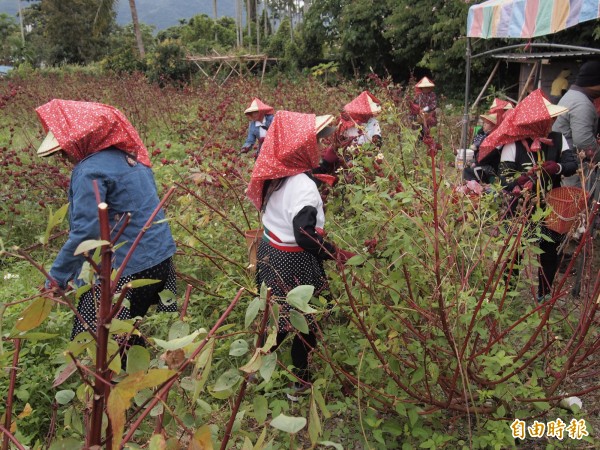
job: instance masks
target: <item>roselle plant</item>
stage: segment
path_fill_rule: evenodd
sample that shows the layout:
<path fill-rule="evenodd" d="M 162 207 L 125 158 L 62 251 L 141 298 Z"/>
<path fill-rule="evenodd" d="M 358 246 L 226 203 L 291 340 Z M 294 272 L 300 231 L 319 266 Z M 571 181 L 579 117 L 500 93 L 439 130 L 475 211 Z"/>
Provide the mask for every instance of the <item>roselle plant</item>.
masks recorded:
<path fill-rule="evenodd" d="M 316 376 L 310 393 L 295 404 L 286 399 L 286 385 L 293 380 L 286 345 L 276 353 L 271 350 L 278 303 L 256 288 L 243 233 L 259 226 L 259 216 L 244 196 L 253 161 L 237 154 L 248 125 L 243 113 L 251 96 L 265 97 L 277 108 L 332 114 L 363 88 L 353 83 L 325 89 L 313 80 L 280 80 L 260 86 L 256 80 L 233 79 L 220 89 L 203 81 L 179 88 L 159 88 L 136 75 L 120 77 L 65 74 L 62 78 L 34 76 L 0 83 L 3 95 L 0 135 L 9 143 L 0 156 L 11 174 L 2 171 L 2 196 L 24 197 L 17 202 L 4 202 L 2 215 L 3 271 L 21 278 L 1 280 L 3 293 L 1 363 L 8 369 L 0 380 L 3 397 L 13 399 L 12 410 L 0 423 L 4 435 L 32 448 L 81 448 L 92 425 L 92 409 L 99 419 L 101 389 L 110 413 L 101 417 L 100 443 L 127 448 L 188 448 L 194 443 L 232 448 L 348 447 L 395 448 L 510 448 L 514 445 L 509 426 L 514 419 L 567 417 L 556 405 L 566 396 L 579 395 L 587 406 L 587 394 L 595 392 L 597 329 L 594 321 L 599 279 L 589 229 L 574 254 L 584 254 L 580 299 L 570 298 L 567 277 L 558 274 L 551 299 L 541 305 L 534 299 L 539 228 L 544 216 L 529 199 L 520 206 L 524 220 L 505 220 L 502 192 L 496 187 L 490 195 L 470 197 L 455 191 L 461 175 L 449 165 L 460 128 L 460 117 L 442 113 L 431 140 L 421 141 L 407 114 L 408 90 L 383 79 L 365 81 L 382 103 L 383 148 L 365 147 L 349 156 L 353 162 L 327 196 L 327 232 L 342 248 L 359 253 L 344 267 L 325 263 L 331 282 L 332 309 L 303 286 L 288 299 L 298 308 L 316 308 L 323 337 L 311 358 Z M 66 342 L 77 291 L 53 302 L 40 297 L 33 287 L 44 278 L 18 259 L 25 257 L 42 270 L 66 232 L 59 219 L 68 173 L 62 168 L 53 171 L 32 155 L 40 134 L 33 111 L 51 96 L 113 103 L 131 118 L 151 152 L 157 181 L 164 192 L 177 185 L 166 211 L 179 248 L 175 261 L 188 312 L 181 318 L 153 314 L 137 324 L 112 320 L 108 331 L 106 368 L 97 372 L 98 347 L 92 334 L 73 343 Z M 120 367 L 117 336 L 142 334 L 149 347 L 131 346 L 125 370 Z M 26 332 L 12 328 L 25 313 L 39 323 Z M 94 264 L 108 245 L 95 245 L 86 250 Z M 588 420 L 588 431 L 594 431 L 586 411 L 567 414 Z M 56 229 L 46 227 L 50 210 Z M 94 408 L 94 387 L 100 395 Z M 551 441 L 557 447 L 574 443 Z M 17 243 L 24 253 L 9 249 Z"/>

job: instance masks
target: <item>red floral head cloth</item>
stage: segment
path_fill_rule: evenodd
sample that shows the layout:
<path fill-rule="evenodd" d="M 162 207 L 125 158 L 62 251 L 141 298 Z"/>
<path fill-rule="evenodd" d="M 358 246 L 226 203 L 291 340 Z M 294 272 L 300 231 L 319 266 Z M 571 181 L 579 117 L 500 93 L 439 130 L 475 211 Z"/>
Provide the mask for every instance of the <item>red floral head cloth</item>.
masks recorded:
<path fill-rule="evenodd" d="M 343 107 L 343 112 L 340 118 L 342 131 L 346 129 L 354 127 L 357 124 L 363 124 L 369 121 L 368 120 L 381 111 L 380 101 L 368 91 L 363 91 L 361 94 Z"/>
<path fill-rule="evenodd" d="M 319 165 L 320 159 L 320 152 L 317 140 L 316 115 L 285 111 L 278 111 L 275 115 L 255 164 L 247 191 L 247 195 L 250 201 L 260 210 L 262 206 L 262 192 L 265 181 L 277 179 L 295 175 L 311 170 Z M 330 116 L 330 122 L 334 117 Z"/>
<path fill-rule="evenodd" d="M 542 143 L 548 144 L 552 143 L 547 137 L 552 128 L 553 117 L 567 111 L 567 109 L 553 105 L 546 99 L 541 89 L 537 89 L 530 94 L 513 109 L 505 113 L 503 122 L 481 143 L 478 161 L 481 161 L 497 147 L 506 144 L 527 139 L 534 140 L 530 147 L 531 152 L 540 150 Z"/>
<path fill-rule="evenodd" d="M 100 103 L 55 99 L 35 109 L 46 132 L 52 132 L 60 147 L 64 151 L 78 162 L 90 155 L 113 146 L 129 154 L 142 164 L 151 167 L 148 152 L 135 129 L 123 114 L 114 107 Z"/>
<path fill-rule="evenodd" d="M 274 108 L 264 103 L 259 99 L 255 97 L 252 101 L 250 105 L 244 112 L 244 114 L 249 114 L 255 112 L 259 112 L 262 119 L 266 115 L 271 115 L 275 113 Z"/>

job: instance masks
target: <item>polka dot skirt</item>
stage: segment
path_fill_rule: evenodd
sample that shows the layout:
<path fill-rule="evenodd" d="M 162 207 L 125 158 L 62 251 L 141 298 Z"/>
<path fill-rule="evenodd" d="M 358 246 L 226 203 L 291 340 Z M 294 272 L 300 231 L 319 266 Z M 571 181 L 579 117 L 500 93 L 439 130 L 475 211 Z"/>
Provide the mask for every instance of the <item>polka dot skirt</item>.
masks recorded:
<path fill-rule="evenodd" d="M 177 292 L 175 270 L 171 257 L 157 265 L 132 275 L 122 277 L 118 283 L 118 290 L 131 281 L 138 279 L 148 279 L 159 280 L 161 282 L 144 286 L 130 290 L 126 295 L 131 307 L 122 307 L 116 317 L 121 320 L 125 320 L 140 316 L 142 317 L 146 315 L 151 305 L 157 305 L 157 312 L 178 312 L 177 302 L 172 300 L 166 304 L 162 302 L 159 293 L 165 290 L 171 291 L 175 296 Z M 79 313 L 89 328 L 95 332 L 100 296 L 100 290 L 98 284 L 81 296 L 77 308 Z M 80 333 L 86 331 L 87 327 L 75 316 L 71 336 L 71 340 Z"/>
<path fill-rule="evenodd" d="M 272 289 L 272 293 L 280 305 L 280 311 L 278 327 L 279 332 L 293 330 L 289 320 L 289 312 L 294 309 L 285 300 L 287 293 L 292 289 L 301 285 L 311 285 L 315 287 L 314 296 L 323 295 L 329 288 L 322 261 L 309 252 L 288 252 L 277 249 L 271 246 L 265 241 L 261 241 L 257 253 L 257 284 L 259 288 L 263 282 Z M 314 314 L 304 314 L 311 330 L 315 332 Z"/>

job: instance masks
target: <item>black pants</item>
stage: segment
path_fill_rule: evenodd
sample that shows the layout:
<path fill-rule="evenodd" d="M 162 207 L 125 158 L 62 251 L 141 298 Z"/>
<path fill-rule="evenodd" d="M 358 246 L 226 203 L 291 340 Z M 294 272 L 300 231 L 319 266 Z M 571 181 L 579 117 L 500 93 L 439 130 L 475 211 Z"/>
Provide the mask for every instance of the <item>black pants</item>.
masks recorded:
<path fill-rule="evenodd" d="M 543 235 L 550 238 L 551 242 L 544 239 L 540 239 L 539 247 L 543 252 L 539 257 L 541 267 L 538 271 L 538 296 L 541 297 L 551 292 L 551 288 L 559 265 L 558 248 L 564 239 L 564 235 L 555 232 L 543 226 L 542 225 L 541 231 Z"/>
<path fill-rule="evenodd" d="M 559 266 L 560 259 L 558 253 L 558 249 L 565 236 L 541 226 L 541 233 L 545 236 L 551 239 L 551 241 L 541 238 L 539 242 L 539 247 L 543 252 L 539 257 L 540 267 L 538 270 L 538 288 L 537 293 L 538 299 L 550 293 L 555 276 Z M 514 268 L 510 270 L 510 263 L 504 276 L 506 281 L 510 275 L 511 280 L 518 276 L 519 270 Z M 522 256 L 519 252 L 514 258 L 514 263 L 519 264 Z"/>
<path fill-rule="evenodd" d="M 315 333 L 311 329 L 308 334 L 297 332 L 295 334 L 292 342 L 291 353 L 292 362 L 295 368 L 293 372 L 298 378 L 306 382 L 312 382 L 308 359 L 311 352 L 317 345 L 317 338 Z M 289 332 L 281 330 L 277 335 L 277 340 L 276 345 L 273 351 L 282 343 L 287 336 Z"/>

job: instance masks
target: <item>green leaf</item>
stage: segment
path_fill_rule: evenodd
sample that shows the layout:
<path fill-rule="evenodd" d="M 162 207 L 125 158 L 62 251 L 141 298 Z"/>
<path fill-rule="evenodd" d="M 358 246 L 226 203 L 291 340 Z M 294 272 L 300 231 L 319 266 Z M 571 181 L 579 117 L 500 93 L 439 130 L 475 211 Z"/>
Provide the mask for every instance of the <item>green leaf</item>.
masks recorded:
<path fill-rule="evenodd" d="M 314 292 L 314 286 L 310 285 L 301 285 L 289 291 L 286 297 L 287 303 L 301 311 L 305 313 L 313 313 L 317 311 L 309 306 L 309 302 Z"/>
<path fill-rule="evenodd" d="M 309 333 L 309 329 L 308 324 L 305 318 L 302 314 L 294 310 L 290 310 L 290 322 L 296 329 L 302 333 L 307 334 Z"/>
<path fill-rule="evenodd" d="M 268 403 L 266 398 L 262 395 L 258 395 L 254 397 L 253 402 L 254 417 L 258 424 L 263 424 L 266 419 L 268 411 Z"/>
<path fill-rule="evenodd" d="M 134 324 L 132 319 L 128 320 L 112 319 L 109 330 L 109 334 L 128 334 L 134 330 Z"/>
<path fill-rule="evenodd" d="M 152 369 L 146 373 L 138 372 L 134 374 L 128 375 L 116 385 L 112 389 L 107 401 L 107 413 L 111 421 L 113 432 L 115 436 L 122 436 L 125 422 L 125 413 L 130 406 L 131 400 L 140 390 L 155 387 L 163 383 L 177 372 L 166 369 Z M 119 444 L 118 440 L 113 441 L 113 449 L 118 448 Z"/>
<path fill-rule="evenodd" d="M 172 324 L 169 330 L 168 337 L 169 341 L 177 339 L 182 338 L 188 335 L 190 327 L 189 323 L 178 320 Z"/>
<path fill-rule="evenodd" d="M 237 369 L 229 369 L 220 376 L 213 387 L 212 390 L 216 392 L 223 391 L 233 388 L 236 384 L 241 379 L 241 375 L 239 373 Z"/>
<path fill-rule="evenodd" d="M 129 286 L 133 289 L 149 285 L 156 284 L 161 282 L 161 280 L 151 279 L 135 279 L 126 284 Z"/>
<path fill-rule="evenodd" d="M 305 427 L 307 423 L 307 419 L 303 417 L 292 417 L 281 414 L 273 419 L 270 423 L 271 426 L 279 430 L 292 434 L 296 433 Z"/>
<path fill-rule="evenodd" d="M 176 302 L 177 298 L 177 296 L 171 291 L 167 289 L 164 290 L 160 292 L 159 293 L 160 301 L 164 306 L 168 306 Z"/>
<path fill-rule="evenodd" d="M 91 284 L 87 284 L 80 287 L 76 290 L 76 298 L 77 300 L 81 298 L 80 297 L 91 289 L 92 285 Z"/>
<path fill-rule="evenodd" d="M 309 420 L 309 425 L 308 430 L 310 439 L 312 444 L 314 445 L 319 437 L 322 433 L 321 422 L 318 414 L 317 407 L 316 403 L 313 396 L 310 403 Z"/>
<path fill-rule="evenodd" d="M 247 353 L 249 349 L 249 345 L 248 345 L 247 341 L 246 341 L 242 339 L 238 339 L 231 344 L 229 352 L 229 355 L 232 356 L 236 357 L 241 356 Z"/>
<path fill-rule="evenodd" d="M 65 405 L 69 403 L 75 396 L 75 392 L 71 390 L 60 390 L 55 394 L 55 398 L 58 403 L 62 405 Z"/>
<path fill-rule="evenodd" d="M 17 320 L 15 327 L 18 331 L 28 331 L 38 326 L 47 318 L 51 311 L 54 304 L 53 300 L 44 297 L 40 297 L 32 301 L 30 305 L 22 311 L 20 316 Z"/>
<path fill-rule="evenodd" d="M 166 442 L 164 436 L 160 434 L 154 434 L 150 440 L 149 445 L 149 450 L 165 450 L 166 448 Z"/>
<path fill-rule="evenodd" d="M 46 230 L 44 235 L 39 239 L 42 244 L 47 244 L 49 241 L 50 235 L 53 229 L 63 221 L 68 211 L 69 203 L 65 204 L 54 213 L 49 208 L 49 217 Z"/>
<path fill-rule="evenodd" d="M 262 358 L 262 364 L 259 369 L 259 372 L 263 379 L 268 382 L 271 378 L 274 371 L 277 365 L 277 353 L 271 353 L 266 355 Z"/>
<path fill-rule="evenodd" d="M 343 446 L 341 444 L 335 443 L 331 441 L 319 441 L 317 444 L 320 446 L 330 447 L 334 447 L 337 450 L 343 450 Z"/>
<path fill-rule="evenodd" d="M 149 369 L 150 361 L 151 357 L 149 351 L 145 348 L 141 346 L 137 345 L 133 345 L 127 352 L 127 356 L 126 371 L 129 375 L 140 371 L 144 372 Z"/>
<path fill-rule="evenodd" d="M 87 240 L 80 243 L 75 250 L 74 255 L 79 255 L 85 253 L 102 246 L 106 245 L 110 245 L 110 242 L 105 240 Z"/>
<path fill-rule="evenodd" d="M 246 311 L 245 320 L 245 328 L 249 327 L 256 317 L 259 311 L 261 304 L 261 300 L 258 296 L 250 302 Z"/>
<path fill-rule="evenodd" d="M 424 377 L 425 373 L 425 369 L 422 367 L 418 367 L 413 373 L 411 379 L 411 385 L 412 385 L 421 381 Z"/>
<path fill-rule="evenodd" d="M 345 265 L 350 266 L 355 266 L 363 264 L 367 259 L 364 255 L 355 255 L 350 258 L 345 264 Z"/>
<path fill-rule="evenodd" d="M 59 335 L 55 334 L 40 332 L 14 332 L 9 335 L 10 340 L 15 338 L 19 339 L 28 340 L 34 342 L 41 340 L 51 339 Z"/>
<path fill-rule="evenodd" d="M 206 335 L 206 330 L 202 329 L 196 331 L 189 335 L 179 338 L 167 341 L 162 340 L 154 337 L 155 344 L 162 348 L 166 350 L 176 350 L 185 347 L 193 342 L 201 333 Z"/>
<path fill-rule="evenodd" d="M 238 369 L 242 371 L 248 373 L 254 373 L 260 369 L 263 363 L 262 358 L 261 352 L 257 349 L 251 358 L 250 361 L 243 366 Z"/>
<path fill-rule="evenodd" d="M 534 406 L 538 409 L 543 411 L 551 409 L 550 408 L 550 404 L 547 402 L 533 402 Z"/>
<path fill-rule="evenodd" d="M 327 407 L 324 399 L 318 388 L 313 388 L 312 393 L 313 396 L 320 409 L 323 416 L 327 419 L 331 417 L 331 413 L 329 411 Z"/>
<path fill-rule="evenodd" d="M 81 449 L 85 443 L 77 440 L 73 438 L 67 438 L 65 439 L 61 439 L 52 443 L 48 450 L 81 450 Z"/>

